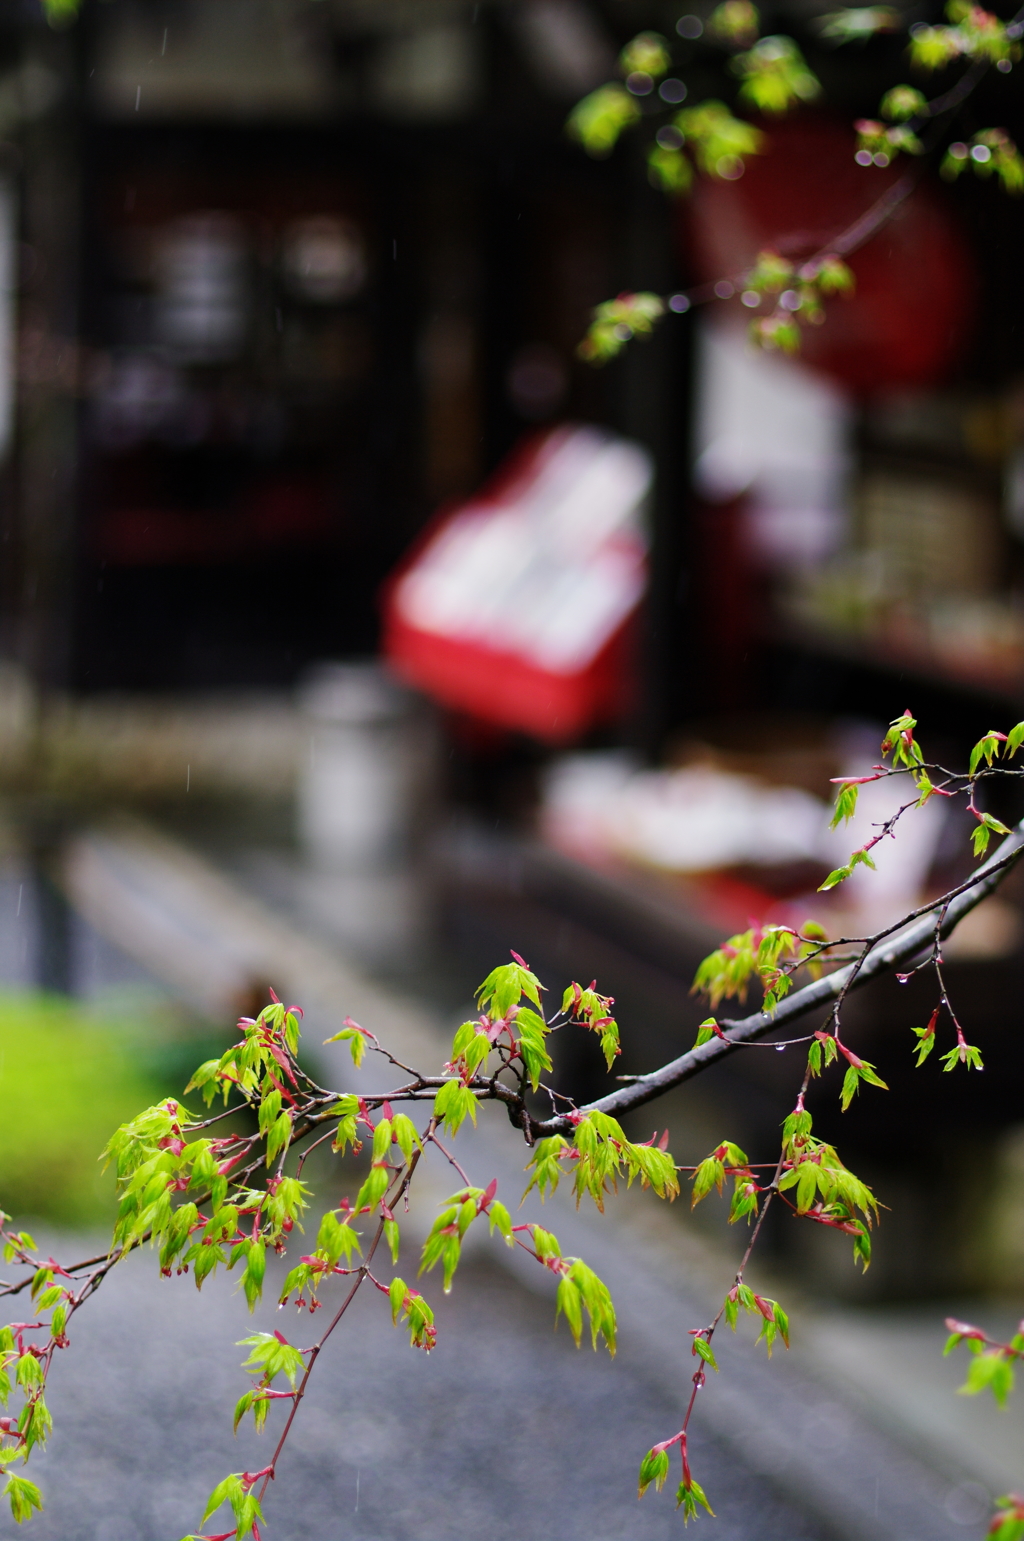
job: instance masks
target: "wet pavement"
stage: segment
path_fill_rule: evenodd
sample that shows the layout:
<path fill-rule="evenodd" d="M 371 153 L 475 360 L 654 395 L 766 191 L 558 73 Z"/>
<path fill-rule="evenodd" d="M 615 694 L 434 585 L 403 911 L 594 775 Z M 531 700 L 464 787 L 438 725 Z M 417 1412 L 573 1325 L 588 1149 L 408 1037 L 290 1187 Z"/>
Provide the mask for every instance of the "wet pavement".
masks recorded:
<path fill-rule="evenodd" d="M 681 1402 L 650 1374 L 642 1347 L 625 1340 L 616 1359 L 573 1346 L 564 1325 L 555 1333 L 551 1306 L 481 1257 L 462 1270 L 448 1299 L 436 1288 L 438 1345 L 429 1357 L 409 1347 L 406 1333 L 392 1328 L 387 1301 L 369 1289 L 359 1298 L 324 1352 L 265 1508 L 269 1536 L 302 1541 L 543 1541 L 554 1535 L 598 1541 L 666 1541 L 683 1529 L 669 1491 L 636 1499 L 636 1471 L 645 1448 L 679 1428 Z M 75 1322 L 72 1344 L 55 1365 L 50 1399 L 56 1423 L 49 1449 L 31 1464 L 47 1507 L 30 1527 L 36 1541 L 175 1541 L 198 1524 L 207 1493 L 226 1472 L 265 1465 L 284 1415 L 272 1408 L 268 1434 L 230 1433 L 232 1407 L 248 1383 L 235 1342 L 257 1327 L 280 1327 L 301 1347 L 315 1336 L 309 1317 L 265 1307 L 250 1319 L 231 1279 L 213 1280 L 199 1297 L 188 1279 L 158 1280 L 155 1259 L 147 1251 L 123 1263 Z M 700 1426 L 692 1441 L 692 1464 L 717 1513 L 700 1525 L 714 1541 L 825 1541 L 826 1532 Z"/>

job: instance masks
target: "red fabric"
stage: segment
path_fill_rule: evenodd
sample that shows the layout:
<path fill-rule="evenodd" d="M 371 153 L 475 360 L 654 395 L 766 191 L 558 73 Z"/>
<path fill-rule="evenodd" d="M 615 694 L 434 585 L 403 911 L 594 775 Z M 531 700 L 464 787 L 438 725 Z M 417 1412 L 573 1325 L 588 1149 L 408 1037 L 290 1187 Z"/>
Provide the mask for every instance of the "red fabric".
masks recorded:
<path fill-rule="evenodd" d="M 396 675 L 444 705 L 495 726 L 525 732 L 546 743 L 558 745 L 574 742 L 593 724 L 610 720 L 621 714 L 628 702 L 630 679 L 628 626 L 621 629 L 584 672 L 568 676 L 543 671 L 513 654 L 500 653 L 474 643 L 419 630 L 406 622 L 392 602 L 385 602 L 383 652 Z"/>
<path fill-rule="evenodd" d="M 628 709 L 635 682 L 634 620 L 627 619 L 585 669 L 572 675 L 546 671 L 515 653 L 498 651 L 475 640 L 446 636 L 416 627 L 406 619 L 395 599 L 401 580 L 459 510 L 458 504 L 442 508 L 428 523 L 382 589 L 382 651 L 396 675 L 446 707 L 492 727 L 523 732 L 552 745 L 572 744 L 593 726 L 619 719 Z M 518 489 L 530 482 L 550 431 L 527 435 L 471 500 L 478 507 L 513 500 Z"/>

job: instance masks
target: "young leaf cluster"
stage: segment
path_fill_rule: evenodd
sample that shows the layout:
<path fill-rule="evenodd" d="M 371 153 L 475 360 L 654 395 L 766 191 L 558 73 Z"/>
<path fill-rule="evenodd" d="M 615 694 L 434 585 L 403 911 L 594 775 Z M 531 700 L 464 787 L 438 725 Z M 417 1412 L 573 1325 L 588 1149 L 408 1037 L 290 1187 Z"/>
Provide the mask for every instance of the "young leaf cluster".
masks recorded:
<path fill-rule="evenodd" d="M 821 85 L 809 68 L 797 44 L 787 36 L 776 35 L 762 38 L 747 51 L 736 56 L 732 62 L 733 71 L 742 78 L 739 93 L 740 99 L 762 113 L 775 116 L 782 115 L 801 104 L 816 100 L 821 94 Z"/>
<path fill-rule="evenodd" d="M 607 1069 L 611 1070 L 616 1057 L 620 1054 L 619 1027 L 611 1012 L 615 998 L 600 995 L 596 990 L 596 981 L 592 981 L 590 986 L 585 989 L 575 982 L 568 987 L 563 995 L 562 1010 L 573 1023 L 584 1027 L 598 1036 Z"/>
<path fill-rule="evenodd" d="M 562 1136 L 553 1136 L 539 1142 L 529 1165 L 531 1176 L 523 1197 L 536 1187 L 542 1199 L 557 1189 L 565 1164 L 572 1165 L 574 1192 L 578 1203 L 588 1193 L 603 1213 L 605 1193 L 617 1190 L 618 1180 L 624 1176 L 629 1187 L 637 1178 L 642 1187 L 650 1187 L 661 1198 L 675 1199 L 680 1189 L 674 1159 L 666 1148 L 667 1132 L 658 1146 L 652 1142 L 637 1144 L 629 1141 L 618 1122 L 611 1116 L 595 1109 L 577 1117 L 571 1146 Z"/>
<path fill-rule="evenodd" d="M 995 1343 L 977 1328 L 954 1320 L 948 1320 L 947 1325 L 951 1330 L 944 1349 L 944 1355 L 948 1355 L 963 1342 L 971 1356 L 968 1368 L 967 1378 L 960 1390 L 960 1394 L 975 1395 L 984 1391 L 990 1392 L 999 1407 L 1004 1407 L 1014 1387 L 1014 1362 L 1024 1356 L 1024 1322 L 1008 1343 Z"/>
<path fill-rule="evenodd" d="M 230 1506 L 235 1524 L 234 1535 L 235 1541 L 244 1541 L 248 1535 L 258 1535 L 258 1523 L 263 1518 L 260 1503 L 252 1491 L 257 1476 L 244 1472 L 229 1474 L 212 1490 L 203 1514 L 201 1525 L 226 1503 Z M 203 1541 L 200 1537 L 189 1537 L 184 1541 Z"/>
<path fill-rule="evenodd" d="M 683 1510 L 684 1525 L 688 1525 L 690 1520 L 697 1518 L 701 1508 L 714 1518 L 714 1513 L 702 1487 L 693 1477 L 687 1455 L 687 1432 L 685 1427 L 671 1439 L 657 1444 L 648 1451 L 641 1462 L 638 1485 L 638 1497 L 642 1498 L 652 1483 L 657 1491 L 661 1491 L 668 1477 L 670 1468 L 669 1450 L 675 1445 L 679 1444 L 682 1463 L 682 1480 L 676 1491 L 676 1507 Z M 704 1343 L 704 1338 L 698 1338 L 697 1342 Z"/>
<path fill-rule="evenodd" d="M 779 1193 L 792 1193 L 791 1202 L 797 1214 L 853 1236 L 855 1260 L 866 1270 L 871 1257 L 870 1230 L 878 1217 L 879 1203 L 869 1188 L 846 1167 L 832 1146 L 813 1137 L 811 1114 L 801 1108 L 788 1116 L 783 1125 L 783 1166 L 778 1182 Z"/>
<path fill-rule="evenodd" d="M 593 1348 L 596 1352 L 599 1337 L 603 1340 L 610 1356 L 614 1357 L 616 1350 L 616 1316 L 611 1296 L 606 1284 L 579 1258 L 564 1258 L 558 1270 L 561 1274 L 557 1292 L 556 1321 L 564 1314 L 576 1345 L 580 1346 L 583 1327 L 583 1310 L 587 1311 Z"/>
<path fill-rule="evenodd" d="M 550 1029 L 542 1013 L 540 995 L 543 987 L 521 958 L 513 953 L 513 962 L 493 970 L 476 993 L 481 1016 L 462 1024 L 454 1036 L 448 1068 L 458 1078 L 444 1083 L 435 1095 L 434 1116 L 454 1135 L 469 1116 L 476 1123 L 478 1075 L 493 1050 L 498 1050 L 502 1061 L 497 1070 L 513 1068 L 537 1091 L 541 1075 L 553 1067 L 545 1042 Z"/>
<path fill-rule="evenodd" d="M 740 1310 L 756 1316 L 761 1323 L 757 1344 L 763 1343 L 770 1359 L 775 1340 L 780 1338 L 788 1350 L 790 1343 L 790 1329 L 788 1316 L 777 1300 L 757 1294 L 739 1279 L 726 1296 L 723 1308 L 726 1321 L 732 1331 L 736 1330 Z"/>
<path fill-rule="evenodd" d="M 275 1065 L 282 1078 L 295 1085 L 295 1061 L 300 1033 L 298 1008 L 288 1008 L 275 998 L 255 1019 L 242 1018 L 238 1024 L 244 1036 L 217 1060 L 207 1061 L 197 1069 L 185 1090 L 199 1089 L 208 1107 L 220 1091 L 226 1106 L 233 1085 L 249 1101 L 268 1078 L 275 1080 Z"/>
<path fill-rule="evenodd" d="M 713 1008 L 723 999 L 736 998 L 745 999 L 750 980 L 756 976 L 764 989 L 764 1010 L 771 1011 L 790 990 L 794 970 L 810 958 L 811 971 L 815 972 L 813 958 L 827 938 L 823 929 L 814 922 L 806 922 L 800 932 L 783 925 L 752 926 L 748 931 L 734 935 L 701 962 L 694 977 L 691 993 L 706 993 Z M 711 1021 L 702 1025 L 702 1032 L 708 1029 L 704 1039 L 698 1038 L 698 1044 L 715 1030 Z"/>
<path fill-rule="evenodd" d="M 715 179 L 731 181 L 742 175 L 746 157 L 760 153 L 764 146 L 765 136 L 756 126 L 734 116 L 726 104 L 716 99 L 709 99 L 701 103 L 678 111 L 657 132 L 647 156 L 648 176 L 653 185 L 669 194 L 682 194 L 690 191 L 695 169 Z"/>
<path fill-rule="evenodd" d="M 310 1307 L 315 1308 L 318 1301 L 318 1291 L 323 1282 L 336 1272 L 351 1272 L 354 1255 L 361 1255 L 360 1234 L 352 1227 L 350 1211 L 331 1211 L 325 1213 L 319 1225 L 316 1244 L 312 1252 L 286 1274 L 280 1297 L 280 1304 L 286 1304 L 294 1293 L 298 1305 L 305 1305 L 308 1291 Z"/>
<path fill-rule="evenodd" d="M 949 25 L 917 24 L 911 27 L 909 51 L 911 62 L 918 69 L 928 72 L 942 69 L 960 59 L 980 60 L 993 64 L 1011 65 L 1021 59 L 1020 32 L 970 0 L 948 0 L 945 10 Z"/>
<path fill-rule="evenodd" d="M 664 314 L 665 306 L 660 296 L 649 292 L 620 293 L 615 299 L 603 302 L 594 309 L 589 327 L 577 350 L 580 357 L 593 364 L 604 364 L 618 355 L 629 341 L 636 337 L 645 338 L 651 335 L 655 322 Z"/>
<path fill-rule="evenodd" d="M 481 1215 L 487 1215 L 491 1235 L 496 1228 L 509 1246 L 514 1245 L 512 1222 L 507 1208 L 495 1199 L 496 1180 L 485 1189 L 468 1187 L 450 1197 L 440 1215 L 436 1218 L 423 1246 L 420 1274 L 431 1271 L 440 1261 L 443 1265 L 444 1293 L 450 1293 L 452 1280 L 460 1258 L 463 1239 L 471 1224 Z"/>
<path fill-rule="evenodd" d="M 401 1320 L 409 1329 L 411 1345 L 429 1353 L 436 1344 L 436 1330 L 433 1311 L 426 1300 L 396 1275 L 392 1280 L 388 1290 L 391 1307 L 393 1324 L 397 1326 Z"/>
<path fill-rule="evenodd" d="M 821 1074 L 823 1058 L 826 1069 L 840 1054 L 846 1059 L 847 1065 L 841 1092 L 841 1111 L 847 1111 L 862 1082 L 888 1091 L 887 1086 L 871 1063 L 863 1060 L 844 1045 L 832 1034 L 818 1030 L 814 1035 L 808 1051 L 808 1068 L 811 1076 L 816 1077 Z"/>
<path fill-rule="evenodd" d="M 271 1176 L 263 1190 L 235 1187 L 231 1172 L 241 1158 L 239 1138 L 215 1142 L 203 1137 L 186 1143 L 184 1137 L 193 1124 L 182 1105 L 171 1099 L 146 1110 L 115 1133 L 104 1155 L 115 1160 L 121 1196 L 113 1239 L 124 1254 L 147 1239 L 159 1249 L 160 1270 L 166 1275 L 192 1269 L 197 1288 L 223 1263 L 230 1269 L 245 1261 L 242 1284 L 251 1309 L 261 1294 L 265 1265 L 265 1245 L 279 1247 L 306 1207 L 307 1188 L 294 1177 Z M 276 1122 L 264 1134 L 268 1145 L 272 1141 Z M 210 1213 L 203 1216 L 199 1206 L 209 1203 Z M 236 1188 L 228 1203 L 229 1187 Z"/>
<path fill-rule="evenodd" d="M 754 267 L 743 278 L 742 298 L 745 305 L 755 309 L 767 295 L 778 295 L 778 300 L 773 313 L 752 319 L 749 330 L 750 341 L 762 349 L 794 353 L 800 349 L 800 324 L 821 325 L 825 319 L 824 299 L 836 295 L 851 296 L 855 286 L 854 273 L 843 260 L 834 254 L 827 254 L 801 264 L 792 263 L 771 249 L 760 252 Z"/>
<path fill-rule="evenodd" d="M 729 1224 L 745 1217 L 749 1222 L 758 1212 L 758 1195 L 760 1190 L 749 1167 L 747 1155 L 733 1142 L 724 1141 L 696 1167 L 692 1181 L 691 1209 L 696 1207 L 714 1188 L 721 1194 L 726 1176 L 734 1177 L 734 1189 L 730 1207 Z"/>

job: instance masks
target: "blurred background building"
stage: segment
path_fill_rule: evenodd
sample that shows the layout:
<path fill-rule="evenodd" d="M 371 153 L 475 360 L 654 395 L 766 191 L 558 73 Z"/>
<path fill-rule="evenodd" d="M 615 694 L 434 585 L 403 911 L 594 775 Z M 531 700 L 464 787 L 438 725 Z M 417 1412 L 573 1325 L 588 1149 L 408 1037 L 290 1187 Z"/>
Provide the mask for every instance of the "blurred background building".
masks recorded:
<path fill-rule="evenodd" d="M 710 67 L 694 23 L 644 1 L 103 0 L 57 28 L 26 2 L 3 9 L 0 337 L 2 765 L 14 822 L 57 863 L 68 831 L 124 805 L 261 859 L 263 878 L 375 967 L 419 967 L 429 954 L 459 979 L 518 939 L 555 971 L 600 975 L 620 999 L 641 1059 L 670 1052 L 700 1007 L 685 996 L 696 960 L 721 930 L 823 904 L 813 891 L 838 847 L 820 833 L 830 777 L 872 758 L 879 726 L 911 701 L 930 742 L 954 759 L 991 723 L 1012 719 L 1024 692 L 1018 250 L 1022 210 L 990 185 L 925 181 L 892 222 L 853 258 L 858 290 L 807 335 L 798 361 L 748 347 L 749 294 L 668 315 L 655 334 L 600 371 L 575 353 L 594 305 L 625 288 L 675 294 L 738 269 L 774 238 L 841 228 L 898 173 L 853 163 L 848 121 L 869 107 L 898 39 L 860 56 L 823 48 L 811 25 L 789 15 L 828 89 L 830 108 L 772 125 L 767 153 L 677 204 L 648 186 L 634 145 L 593 161 L 563 131 L 570 105 L 611 73 L 621 44 L 643 25 L 676 37 L 682 73 L 699 83 Z M 965 869 L 960 824 L 934 816 L 890 876 L 843 899 L 866 924 Z M 1022 928 L 1011 901 L 996 901 L 961 945 L 985 960 L 971 998 L 1001 1022 Z M 71 983 L 70 965 L 46 942 L 47 983 Z M 972 1091 L 991 1135 L 995 1094 Z"/>
<path fill-rule="evenodd" d="M 1020 272 L 1024 209 L 989 184 L 925 179 L 898 216 L 851 260 L 858 282 L 794 361 L 748 348 L 749 295 L 675 307 L 653 335 L 599 370 L 575 353 L 594 306 L 624 289 L 674 295 L 734 273 L 777 237 L 843 228 L 898 172 L 854 165 L 850 119 L 875 111 L 900 39 L 842 54 L 824 47 L 804 4 L 778 4 L 764 25 L 795 31 L 826 87 L 829 107 L 771 127 L 768 153 L 677 204 L 649 186 L 635 145 L 593 161 L 563 131 L 572 103 L 613 74 L 619 48 L 643 26 L 673 36 L 693 87 L 712 76 L 692 17 L 659 0 L 88 0 L 72 25 L 50 26 L 34 0 L 0 0 L 0 763 L 5 829 L 0 968 L 8 984 L 112 1001 L 111 988 L 163 991 L 145 1033 L 173 1046 L 260 999 L 297 935 L 450 1013 L 512 945 L 555 987 L 593 977 L 618 1000 L 627 1073 L 678 1054 L 706 1010 L 688 991 L 699 958 L 749 920 L 818 918 L 836 930 L 883 923 L 970 869 L 964 823 L 931 807 L 877 876 L 824 901 L 815 888 L 852 840 L 826 833 L 829 778 L 872 763 L 885 722 L 911 705 L 927 749 L 957 765 L 982 732 L 1024 716 L 1024 350 Z M 894 1089 L 844 1116 L 823 1097 L 819 1126 L 890 1202 L 867 1292 L 888 1301 L 1022 1286 L 1019 1020 L 1022 890 L 1008 885 L 949 945 L 951 981 L 990 1069 L 983 1078 L 910 1075 L 909 1024 L 931 1013 L 928 981 L 882 982 L 851 1003 L 851 1031 Z M 668 1114 L 678 1159 L 699 1159 L 725 1132 L 748 1148 L 772 1141 L 793 1064 L 758 1052 L 677 1095 Z M 827 1235 L 774 1218 L 772 1257 L 825 1296 L 865 1292 Z M 996 76 L 970 109 L 1024 136 L 1020 105 Z M 561 1046 L 558 1076 L 590 1093 L 605 1083 L 586 1047 Z M 999 1194 L 986 1208 L 972 1199 L 979 1172 L 997 1170 Z M 323 980 L 305 952 L 292 977 Z"/>

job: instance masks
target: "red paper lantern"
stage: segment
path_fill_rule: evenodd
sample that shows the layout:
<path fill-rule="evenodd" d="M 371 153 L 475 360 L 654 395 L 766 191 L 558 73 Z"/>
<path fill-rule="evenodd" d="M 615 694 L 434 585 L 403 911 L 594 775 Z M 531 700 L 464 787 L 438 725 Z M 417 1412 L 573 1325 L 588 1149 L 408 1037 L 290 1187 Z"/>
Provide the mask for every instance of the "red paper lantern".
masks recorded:
<path fill-rule="evenodd" d="M 968 246 L 940 189 L 923 180 L 882 228 L 847 259 L 857 279 L 853 297 L 829 300 L 824 325 L 803 327 L 802 358 L 857 392 L 935 384 L 948 373 L 968 339 L 974 308 L 975 273 Z M 734 182 L 701 178 L 691 199 L 681 206 L 687 254 L 699 281 L 717 280 L 750 267 L 760 250 L 770 247 L 796 259 L 820 249 L 858 218 L 909 168 L 909 157 L 889 167 L 862 167 L 854 161 L 855 142 L 851 128 L 822 117 L 804 116 L 767 125 L 765 153 L 748 158 L 744 175 Z"/>

